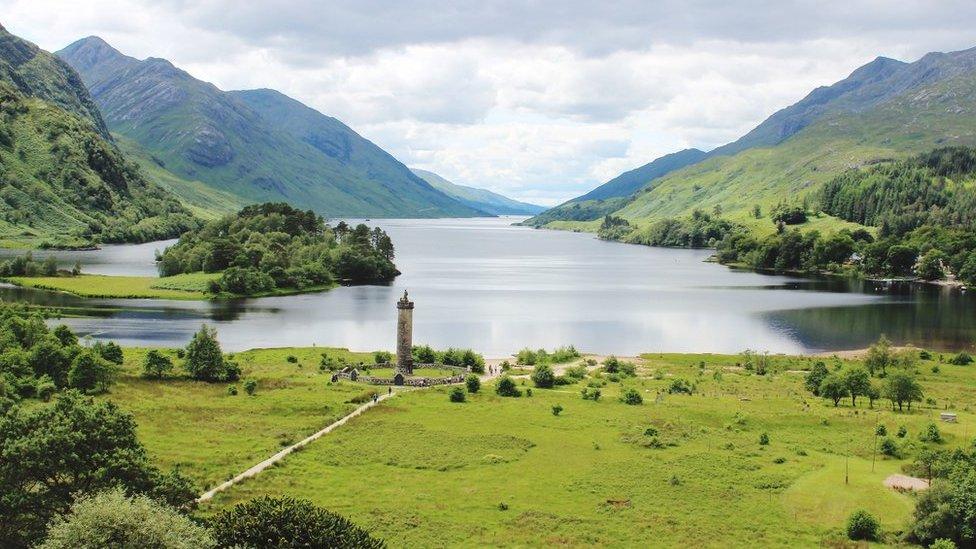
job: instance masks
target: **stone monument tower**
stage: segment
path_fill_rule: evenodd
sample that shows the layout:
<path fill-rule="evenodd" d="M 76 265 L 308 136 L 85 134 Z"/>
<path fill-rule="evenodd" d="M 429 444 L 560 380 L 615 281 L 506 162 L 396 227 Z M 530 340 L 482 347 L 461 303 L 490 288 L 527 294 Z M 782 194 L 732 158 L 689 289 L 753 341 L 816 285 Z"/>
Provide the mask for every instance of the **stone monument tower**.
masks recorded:
<path fill-rule="evenodd" d="M 409 300 L 406 290 L 403 296 L 397 303 L 398 314 L 397 335 L 397 361 L 396 368 L 397 372 L 406 375 L 412 375 L 413 371 L 412 344 L 412 315 L 414 307 L 414 303 Z"/>

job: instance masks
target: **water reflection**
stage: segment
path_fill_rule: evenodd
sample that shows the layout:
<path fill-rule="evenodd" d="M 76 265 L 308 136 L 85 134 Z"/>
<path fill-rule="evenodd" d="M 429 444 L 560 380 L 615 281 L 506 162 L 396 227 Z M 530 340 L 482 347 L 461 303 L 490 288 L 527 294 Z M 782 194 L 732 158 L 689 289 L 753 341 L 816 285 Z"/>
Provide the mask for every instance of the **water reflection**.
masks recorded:
<path fill-rule="evenodd" d="M 366 350 L 392 347 L 395 324 L 394 303 L 406 288 L 415 301 L 415 340 L 438 346 L 470 346 L 492 356 L 506 355 L 524 346 L 551 347 L 570 343 L 591 352 L 693 351 L 736 352 L 749 348 L 785 353 L 863 347 L 883 332 L 896 341 L 945 348 L 967 346 L 976 330 L 973 302 L 969 295 L 913 286 L 886 287 L 869 282 L 835 279 L 803 279 L 738 271 L 704 262 L 709 252 L 658 249 L 601 242 L 586 234 L 537 230 L 509 226 L 513 219 L 478 219 L 470 220 L 383 220 L 375 222 L 391 234 L 397 246 L 397 264 L 404 273 L 393 285 L 341 288 L 325 293 L 283 297 L 197 302 L 146 300 L 85 300 L 61 294 L 0 287 L 0 298 L 59 308 L 78 316 L 64 320 L 80 332 L 128 344 L 183 345 L 204 320 L 217 326 L 224 347 L 234 350 L 256 347 L 316 344 Z M 144 273 L 158 244 L 76 253 L 87 271 Z M 106 262 L 109 255 L 120 263 Z"/>

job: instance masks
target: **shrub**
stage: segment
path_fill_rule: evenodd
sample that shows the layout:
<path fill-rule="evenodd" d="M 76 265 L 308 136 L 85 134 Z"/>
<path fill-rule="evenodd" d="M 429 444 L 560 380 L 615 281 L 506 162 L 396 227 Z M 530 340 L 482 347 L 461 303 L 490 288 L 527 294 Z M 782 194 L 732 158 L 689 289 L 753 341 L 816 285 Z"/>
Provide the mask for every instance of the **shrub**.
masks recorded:
<path fill-rule="evenodd" d="M 939 538 L 929 545 L 929 549 L 957 549 L 956 543 L 950 539 L 944 538 Z"/>
<path fill-rule="evenodd" d="M 393 354 L 389 352 L 385 351 L 378 351 L 373 354 L 374 363 L 379 364 L 391 363 L 393 360 Z"/>
<path fill-rule="evenodd" d="M 907 427 L 903 425 L 898 428 L 896 435 L 899 438 L 903 438 L 908 435 L 907 434 Z"/>
<path fill-rule="evenodd" d="M 292 355 L 288 355 L 286 359 L 288 363 L 294 364 L 298 362 L 298 358 L 296 356 Z"/>
<path fill-rule="evenodd" d="M 73 503 L 69 514 L 55 520 L 48 531 L 47 539 L 39 546 L 43 549 L 73 549 L 83 547 L 122 547 L 193 548 L 208 549 L 216 546 L 216 542 L 208 530 L 174 509 L 143 495 L 128 497 L 121 488 L 116 487 L 101 493 L 84 495 Z"/>
<path fill-rule="evenodd" d="M 373 400 L 379 394 L 375 389 L 371 389 L 363 392 L 355 396 L 349 400 L 350 403 L 357 404 L 363 404 Z"/>
<path fill-rule="evenodd" d="M 449 394 L 449 401 L 457 403 L 461 403 L 465 402 L 466 398 L 466 392 L 462 387 L 456 386 L 452 388 Z"/>
<path fill-rule="evenodd" d="M 84 350 L 76 356 L 68 373 L 68 385 L 88 394 L 104 392 L 115 378 L 116 369 L 92 350 Z"/>
<path fill-rule="evenodd" d="M 974 359 L 969 353 L 965 352 L 960 352 L 951 358 L 949 361 L 950 364 L 964 366 L 973 363 Z"/>
<path fill-rule="evenodd" d="M 556 404 L 551 407 L 552 414 L 555 416 L 559 416 L 560 414 L 564 409 L 560 404 Z"/>
<path fill-rule="evenodd" d="M 567 368 L 565 371 L 565 376 L 573 380 L 577 381 L 581 380 L 585 378 L 587 374 L 587 370 L 585 365 L 581 364 L 576 366 Z"/>
<path fill-rule="evenodd" d="M 880 532 L 880 525 L 874 516 L 864 510 L 857 510 L 848 518 L 846 530 L 849 539 L 855 540 L 878 541 Z"/>
<path fill-rule="evenodd" d="M 636 389 L 632 388 L 628 388 L 627 390 L 623 392 L 620 398 L 621 401 L 628 405 L 640 405 L 643 403 L 643 399 L 640 393 Z"/>
<path fill-rule="evenodd" d="M 479 392 L 481 385 L 480 379 L 476 374 L 471 374 L 466 377 L 465 382 L 466 387 L 468 392 L 473 394 Z"/>
<path fill-rule="evenodd" d="M 220 346 L 216 338 L 216 331 L 205 325 L 193 336 L 185 351 L 186 355 L 184 367 L 192 379 L 211 382 L 218 381 L 235 381 L 239 376 L 239 369 L 232 366 L 224 359 Z"/>
<path fill-rule="evenodd" d="M 759 444 L 762 445 L 767 445 L 771 442 L 770 441 L 769 435 L 765 432 L 764 432 L 759 435 Z"/>
<path fill-rule="evenodd" d="M 43 375 L 37 379 L 34 392 L 36 397 L 44 402 L 48 402 L 55 393 L 57 388 L 52 379 L 48 375 Z"/>
<path fill-rule="evenodd" d="M 152 349 L 147 352 L 143 365 L 143 376 L 148 378 L 161 379 L 169 374 L 173 368 L 173 364 L 171 359 L 156 349 Z"/>
<path fill-rule="evenodd" d="M 228 395 L 233 396 L 239 395 L 238 394 L 238 388 L 237 386 L 232 384 L 233 385 L 229 385 L 227 389 Z"/>
<path fill-rule="evenodd" d="M 543 388 L 551 388 L 555 383 L 556 377 L 552 368 L 552 367 L 544 363 L 536 365 L 531 375 L 531 379 L 536 387 Z"/>
<path fill-rule="evenodd" d="M 603 368 L 606 373 L 619 373 L 621 361 L 615 356 L 611 355 L 606 358 L 603 363 Z"/>
<path fill-rule="evenodd" d="M 250 500 L 218 513 L 208 523 L 220 547 L 322 547 L 378 549 L 386 546 L 383 542 L 339 515 L 317 506 L 306 500 L 300 500 L 287 497 L 265 497 Z"/>
<path fill-rule="evenodd" d="M 887 430 L 884 424 L 881 424 L 877 426 L 875 433 L 876 436 L 883 436 L 881 437 L 887 436 Z"/>
<path fill-rule="evenodd" d="M 692 394 L 694 391 L 694 387 L 691 382 L 682 378 L 676 378 L 670 381 L 668 392 L 670 394 Z"/>
<path fill-rule="evenodd" d="M 257 380 L 249 379 L 244 382 L 244 390 L 249 396 L 253 396 L 255 394 L 257 386 Z"/>
<path fill-rule="evenodd" d="M 581 392 L 582 398 L 585 400 L 589 400 L 598 401 L 602 394 L 600 388 L 583 388 Z"/>
<path fill-rule="evenodd" d="M 933 423 L 929 423 L 923 431 L 919 435 L 919 439 L 924 442 L 941 443 L 943 440 L 938 426 Z"/>
<path fill-rule="evenodd" d="M 898 457 L 898 448 L 895 442 L 891 439 L 886 437 L 882 441 L 879 448 L 882 454 L 887 456 L 894 457 Z"/>
<path fill-rule="evenodd" d="M 502 375 L 498 381 L 495 390 L 498 395 L 505 397 L 517 397 L 521 396 L 521 392 L 517 387 L 515 381 L 507 375 Z"/>

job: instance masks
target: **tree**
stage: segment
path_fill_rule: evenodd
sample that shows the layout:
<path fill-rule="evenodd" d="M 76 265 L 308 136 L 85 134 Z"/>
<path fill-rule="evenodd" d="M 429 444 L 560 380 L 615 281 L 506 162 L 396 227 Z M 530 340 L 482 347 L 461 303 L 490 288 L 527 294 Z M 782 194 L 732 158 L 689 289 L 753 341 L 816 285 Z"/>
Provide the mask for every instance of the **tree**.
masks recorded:
<path fill-rule="evenodd" d="M 254 499 L 218 513 L 209 523 L 220 547 L 258 547 L 297 548 L 314 547 L 379 549 L 385 547 L 385 543 L 341 516 L 314 505 L 309 501 L 283 497 L 265 497 Z"/>
<path fill-rule="evenodd" d="M 921 492 L 917 500 L 911 530 L 912 538 L 922 544 L 929 544 L 940 538 L 952 540 L 962 547 L 971 547 L 976 545 L 976 505 L 976 471 L 971 467 L 961 467 L 947 478 L 937 478 L 933 480 L 929 489 Z"/>
<path fill-rule="evenodd" d="M 144 367 L 143 376 L 148 378 L 161 379 L 169 375 L 173 368 L 173 364 L 171 359 L 156 349 L 152 349 L 147 352 L 144 362 Z"/>
<path fill-rule="evenodd" d="M 856 510 L 849 518 L 847 524 L 847 533 L 850 540 L 860 540 L 875 541 L 879 539 L 880 529 L 880 525 L 874 516 L 864 510 Z"/>
<path fill-rule="evenodd" d="M 67 513 L 76 494 L 93 492 L 121 485 L 132 493 L 144 493 L 175 506 L 190 505 L 196 496 L 196 490 L 187 480 L 176 472 L 164 476 L 150 464 L 146 452 L 137 439 L 132 416 L 121 412 L 113 402 L 97 402 L 74 391 L 66 391 L 51 405 L 36 407 L 14 406 L 0 418 L 0 547 L 24 547 L 41 539 L 48 523 L 55 515 Z"/>
<path fill-rule="evenodd" d="M 99 342 L 95 344 L 94 348 L 101 356 L 101 357 L 110 362 L 117 365 L 121 365 L 124 359 L 121 347 L 113 341 L 110 341 L 106 343 Z"/>
<path fill-rule="evenodd" d="M 63 324 L 59 324 L 51 333 L 58 339 L 62 346 L 67 347 L 73 346 L 78 344 L 78 338 L 69 327 Z"/>
<path fill-rule="evenodd" d="M 933 248 L 924 254 L 919 261 L 917 266 L 916 275 L 924 280 L 940 280 L 945 277 L 943 265 L 943 261 L 947 260 L 946 255 L 941 251 Z"/>
<path fill-rule="evenodd" d="M 640 393 L 636 389 L 632 388 L 629 388 L 621 394 L 620 400 L 626 404 L 631 405 L 639 405 L 643 403 L 643 399 Z"/>
<path fill-rule="evenodd" d="M 815 396 L 819 396 L 820 387 L 824 379 L 830 374 L 825 363 L 821 361 L 817 361 L 808 373 L 806 374 L 804 382 L 806 388 Z"/>
<path fill-rule="evenodd" d="M 40 549 L 66 549 L 106 547 L 172 549 L 208 549 L 216 546 L 216 541 L 207 529 L 194 523 L 190 518 L 159 502 L 142 495 L 128 497 L 120 487 L 115 488 L 92 495 L 84 495 L 71 506 L 70 514 L 55 519 L 49 530 L 47 538 Z"/>
<path fill-rule="evenodd" d="M 841 399 L 849 395 L 849 391 L 847 385 L 841 377 L 835 373 L 831 373 L 825 378 L 821 384 L 819 392 L 822 397 L 832 400 L 835 407 L 838 406 Z"/>
<path fill-rule="evenodd" d="M 879 371 L 884 375 L 888 366 L 893 365 L 895 358 L 891 349 L 891 344 L 885 335 L 882 335 L 876 343 L 870 346 L 865 357 L 864 363 L 871 375 L 875 375 Z"/>
<path fill-rule="evenodd" d="M 52 335 L 48 335 L 41 338 L 29 351 L 29 363 L 36 377 L 48 375 L 54 382 L 57 387 L 65 387 L 68 383 L 68 376 L 72 361 L 68 351 L 57 337 Z"/>
<path fill-rule="evenodd" d="M 911 410 L 911 404 L 915 401 L 921 401 L 924 395 L 921 385 L 918 383 L 913 374 L 905 370 L 900 370 L 893 373 L 886 378 L 883 390 L 882 389 L 883 396 L 891 401 L 893 406 L 897 404 L 899 411 L 903 410 L 903 405 L 907 404 L 908 409 Z"/>
<path fill-rule="evenodd" d="M 457 403 L 461 403 L 465 402 L 466 398 L 466 394 L 464 389 L 458 386 L 452 388 L 449 394 L 449 401 Z"/>
<path fill-rule="evenodd" d="M 193 379 L 210 382 L 219 381 L 234 381 L 239 376 L 227 365 L 216 337 L 216 330 L 204 325 L 194 336 L 186 348 L 186 358 L 184 367 Z"/>
<path fill-rule="evenodd" d="M 552 367 L 545 363 L 535 365 L 531 378 L 535 386 L 539 388 L 551 388 L 555 383 L 555 379 L 556 377 Z"/>
<path fill-rule="evenodd" d="M 468 392 L 473 394 L 479 392 L 481 385 L 480 379 L 476 374 L 471 374 L 466 377 L 465 382 L 466 387 Z"/>
<path fill-rule="evenodd" d="M 848 369 L 843 373 L 842 378 L 845 385 L 852 400 L 852 406 L 856 406 L 856 398 L 863 395 L 867 396 L 871 388 L 871 381 L 869 373 L 861 367 L 856 366 Z"/>
<path fill-rule="evenodd" d="M 86 349 L 77 354 L 68 373 L 68 386 L 90 394 L 104 392 L 113 381 L 116 374 L 116 369 L 93 350 Z"/>

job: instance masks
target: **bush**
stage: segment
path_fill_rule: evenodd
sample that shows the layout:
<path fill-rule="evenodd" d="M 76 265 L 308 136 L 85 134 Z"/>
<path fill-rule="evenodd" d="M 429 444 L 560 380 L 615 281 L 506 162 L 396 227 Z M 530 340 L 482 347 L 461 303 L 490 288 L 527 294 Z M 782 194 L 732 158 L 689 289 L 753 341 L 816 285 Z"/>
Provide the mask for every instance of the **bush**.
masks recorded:
<path fill-rule="evenodd" d="M 887 436 L 887 430 L 884 424 L 881 424 L 877 426 L 875 433 L 876 436 L 880 436 L 882 437 Z"/>
<path fill-rule="evenodd" d="M 218 513 L 208 523 L 220 547 L 267 547 L 284 548 L 317 547 L 379 549 L 385 547 L 384 543 L 341 516 L 306 501 L 285 497 L 265 497 L 250 500 Z"/>
<path fill-rule="evenodd" d="M 86 547 L 114 547 L 195 548 L 208 549 L 216 546 L 216 541 L 207 529 L 194 523 L 190 518 L 159 502 L 142 495 L 127 497 L 121 488 L 117 487 L 101 493 L 84 495 L 72 504 L 70 512 L 52 523 L 41 549 L 72 549 Z"/>
<path fill-rule="evenodd" d="M 686 394 L 691 395 L 694 391 L 694 385 L 690 381 L 680 378 L 671 379 L 668 390 L 668 394 Z"/>
<path fill-rule="evenodd" d="M 903 425 L 901 426 L 900 426 L 896 434 L 897 438 L 903 438 L 908 435 L 907 434 L 907 427 Z"/>
<path fill-rule="evenodd" d="M 123 352 L 120 346 L 111 341 L 106 343 L 98 342 L 92 348 L 97 351 L 102 358 L 113 364 L 120 365 L 123 363 Z"/>
<path fill-rule="evenodd" d="M 936 539 L 933 543 L 929 545 L 929 549 L 957 549 L 957 544 L 950 539 L 944 538 L 939 538 L 941 539 Z"/>
<path fill-rule="evenodd" d="M 551 388 L 555 383 L 555 375 L 552 367 L 544 363 L 536 365 L 531 375 L 531 379 L 536 387 L 541 388 Z"/>
<path fill-rule="evenodd" d="M 857 510 L 848 518 L 846 531 L 849 539 L 855 540 L 878 541 L 880 533 L 880 525 L 874 516 L 864 510 Z"/>
<path fill-rule="evenodd" d="M 477 375 L 471 374 L 466 377 L 465 382 L 466 387 L 468 392 L 473 394 L 479 392 L 481 385 L 480 379 Z"/>
<path fill-rule="evenodd" d="M 611 355 L 606 358 L 603 363 L 603 368 L 606 373 L 619 373 L 621 361 L 615 356 Z"/>
<path fill-rule="evenodd" d="M 764 432 L 760 434 L 759 439 L 759 444 L 765 446 L 763 445 L 767 445 L 771 442 L 770 441 L 769 435 L 765 432 Z"/>
<path fill-rule="evenodd" d="M 378 351 L 374 353 L 374 363 L 379 364 L 393 363 L 393 354 L 389 352 L 385 351 Z"/>
<path fill-rule="evenodd" d="M 598 401 L 601 397 L 601 390 L 598 388 L 583 388 L 581 391 L 582 398 L 585 400 L 589 400 Z"/>
<path fill-rule="evenodd" d="M 466 398 L 466 392 L 462 387 L 456 386 L 452 388 L 449 394 L 449 398 L 451 402 L 460 403 L 465 402 Z"/>
<path fill-rule="evenodd" d="M 502 375 L 498 381 L 495 390 L 498 395 L 505 397 L 517 397 L 521 396 L 521 392 L 518 388 L 514 380 L 506 375 Z"/>
<path fill-rule="evenodd" d="M 255 394 L 257 386 L 257 380 L 249 379 L 244 382 L 244 390 L 249 396 L 253 396 Z"/>
<path fill-rule="evenodd" d="M 237 386 L 232 384 L 228 386 L 227 391 L 228 395 L 233 396 L 239 395 L 238 394 L 238 388 Z"/>
<path fill-rule="evenodd" d="M 173 364 L 170 358 L 161 353 L 160 350 L 152 349 L 147 352 L 143 366 L 143 376 L 148 378 L 161 379 L 169 374 L 173 368 Z"/>
<path fill-rule="evenodd" d="M 293 364 L 298 363 L 298 358 L 293 355 L 289 355 L 285 358 L 287 362 Z"/>
<path fill-rule="evenodd" d="M 882 454 L 887 456 L 894 457 L 898 457 L 899 454 L 897 444 L 891 439 L 886 437 L 882 441 L 879 448 Z"/>
<path fill-rule="evenodd" d="M 965 352 L 961 352 L 953 356 L 949 361 L 949 363 L 955 365 L 964 366 L 973 363 L 974 359 L 969 353 Z"/>
<path fill-rule="evenodd" d="M 68 386 L 89 394 L 104 392 L 113 381 L 116 373 L 115 368 L 92 350 L 84 350 L 76 356 L 68 373 Z"/>
<path fill-rule="evenodd" d="M 240 371 L 236 366 L 229 363 L 224 359 L 219 343 L 216 338 L 216 330 L 204 325 L 194 336 L 186 348 L 185 353 L 186 358 L 184 366 L 190 376 L 196 380 L 212 382 L 219 381 L 234 381 L 239 378 Z"/>
<path fill-rule="evenodd" d="M 940 430 L 937 425 L 933 423 L 929 423 L 924 430 L 919 435 L 919 439 L 923 442 L 941 443 L 943 441 Z"/>
<path fill-rule="evenodd" d="M 620 400 L 626 404 L 631 405 L 640 405 L 643 403 L 643 399 L 640 393 L 636 389 L 632 388 L 629 388 L 621 394 Z"/>
<path fill-rule="evenodd" d="M 575 381 L 579 381 L 585 378 L 587 374 L 587 370 L 585 365 L 581 364 L 573 367 L 566 368 L 565 373 L 565 377 Z"/>
<path fill-rule="evenodd" d="M 564 409 L 560 404 L 554 404 L 556 405 L 552 405 L 551 410 L 553 415 L 555 416 L 559 416 L 560 414 Z"/>
<path fill-rule="evenodd" d="M 57 388 L 52 379 L 48 375 L 43 375 L 37 379 L 34 392 L 36 397 L 47 403 L 56 392 Z"/>

